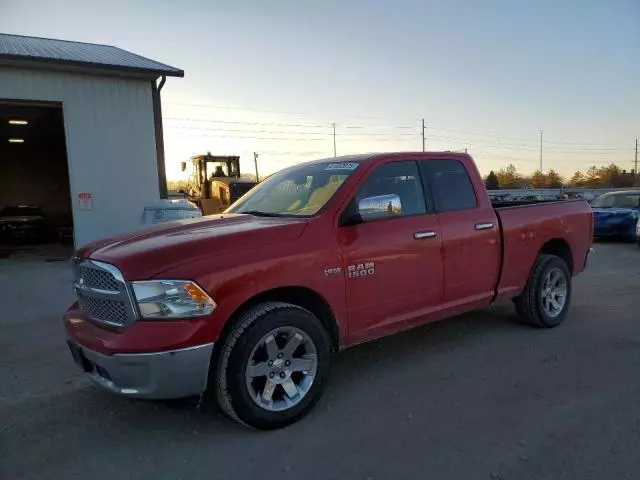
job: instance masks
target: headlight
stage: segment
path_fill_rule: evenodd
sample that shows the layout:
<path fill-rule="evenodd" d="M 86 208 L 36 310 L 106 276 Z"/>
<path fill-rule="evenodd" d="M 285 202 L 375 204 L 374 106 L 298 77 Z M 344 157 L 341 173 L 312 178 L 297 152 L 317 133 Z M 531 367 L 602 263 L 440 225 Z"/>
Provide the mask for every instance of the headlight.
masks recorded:
<path fill-rule="evenodd" d="M 195 282 L 179 280 L 154 280 L 150 281 L 135 281 L 131 283 L 142 318 L 164 319 L 170 319 L 206 316 L 214 310 L 216 304 Z"/>

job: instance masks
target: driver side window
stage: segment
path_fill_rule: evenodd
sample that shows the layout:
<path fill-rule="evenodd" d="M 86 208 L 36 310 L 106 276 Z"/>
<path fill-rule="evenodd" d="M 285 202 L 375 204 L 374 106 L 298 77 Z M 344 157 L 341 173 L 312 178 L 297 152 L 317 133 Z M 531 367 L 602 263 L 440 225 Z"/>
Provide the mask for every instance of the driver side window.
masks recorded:
<path fill-rule="evenodd" d="M 408 216 L 424 214 L 427 212 L 426 203 L 419 170 L 416 161 L 401 161 L 380 165 L 370 174 L 358 191 L 355 197 L 355 207 L 357 212 L 361 199 L 389 195 L 396 195 L 400 201 L 400 209 L 399 214 L 393 216 Z"/>

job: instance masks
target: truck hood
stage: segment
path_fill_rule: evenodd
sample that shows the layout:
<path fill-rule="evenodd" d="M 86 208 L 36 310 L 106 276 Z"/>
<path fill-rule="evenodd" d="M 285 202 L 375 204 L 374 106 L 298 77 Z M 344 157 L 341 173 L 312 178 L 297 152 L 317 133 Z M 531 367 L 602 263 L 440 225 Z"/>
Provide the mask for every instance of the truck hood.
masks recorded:
<path fill-rule="evenodd" d="M 301 235 L 307 223 L 307 219 L 258 217 L 244 214 L 226 214 L 168 222 L 144 228 L 128 234 L 91 243 L 78 250 L 74 256 L 93 259 L 116 265 L 128 279 L 133 280 L 151 278 L 167 270 L 189 262 L 214 255 L 221 255 L 248 248 L 262 248 L 266 245 L 277 242 L 281 243 L 294 240 Z"/>

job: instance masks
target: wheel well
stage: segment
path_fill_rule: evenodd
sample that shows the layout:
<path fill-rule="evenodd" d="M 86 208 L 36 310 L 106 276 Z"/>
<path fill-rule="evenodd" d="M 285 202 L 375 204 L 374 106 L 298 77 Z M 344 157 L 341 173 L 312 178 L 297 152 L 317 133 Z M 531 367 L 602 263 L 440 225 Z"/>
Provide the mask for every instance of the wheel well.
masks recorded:
<path fill-rule="evenodd" d="M 330 336 L 334 350 L 337 351 L 340 349 L 340 331 L 336 320 L 331 308 L 325 299 L 319 294 L 313 290 L 305 287 L 293 286 L 288 287 L 282 287 L 265 291 L 258 294 L 244 302 L 233 314 L 224 327 L 219 338 L 223 341 L 232 329 L 232 327 L 241 314 L 248 309 L 265 302 L 277 301 L 292 304 L 303 308 L 309 311 L 317 317 L 321 322 Z"/>
<path fill-rule="evenodd" d="M 566 263 L 570 271 L 573 272 L 574 265 L 573 264 L 573 256 L 570 245 L 564 239 L 560 238 L 556 238 L 551 240 L 544 244 L 540 251 L 541 254 L 548 254 L 557 256 L 563 259 Z"/>

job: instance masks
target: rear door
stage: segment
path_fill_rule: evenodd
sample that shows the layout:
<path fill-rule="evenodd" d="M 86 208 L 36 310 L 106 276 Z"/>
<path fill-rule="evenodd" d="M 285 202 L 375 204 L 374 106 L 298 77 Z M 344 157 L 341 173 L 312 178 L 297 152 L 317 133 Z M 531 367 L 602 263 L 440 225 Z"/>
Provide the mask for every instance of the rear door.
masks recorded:
<path fill-rule="evenodd" d="M 349 318 L 350 338 L 355 342 L 382 335 L 424 321 L 428 314 L 439 307 L 442 299 L 443 268 L 441 254 L 442 244 L 440 226 L 431 203 L 426 201 L 417 161 L 411 160 L 396 160 L 376 166 L 370 173 L 354 194 L 349 208 L 353 208 L 363 198 L 394 194 L 401 198 L 401 214 L 390 217 L 337 228 L 337 236 L 343 257 Z"/>
<path fill-rule="evenodd" d="M 477 307 L 490 304 L 498 280 L 501 257 L 500 233 L 496 215 L 490 203 L 476 191 L 464 163 L 458 159 L 423 160 L 421 164 L 426 173 L 430 187 L 433 192 L 435 206 L 442 231 L 444 280 L 443 308 L 467 305 Z"/>

